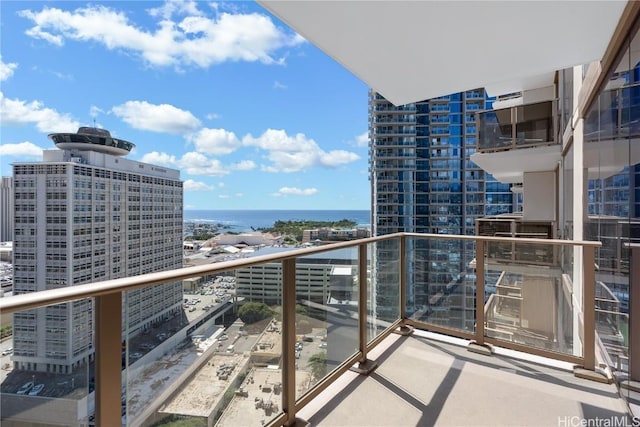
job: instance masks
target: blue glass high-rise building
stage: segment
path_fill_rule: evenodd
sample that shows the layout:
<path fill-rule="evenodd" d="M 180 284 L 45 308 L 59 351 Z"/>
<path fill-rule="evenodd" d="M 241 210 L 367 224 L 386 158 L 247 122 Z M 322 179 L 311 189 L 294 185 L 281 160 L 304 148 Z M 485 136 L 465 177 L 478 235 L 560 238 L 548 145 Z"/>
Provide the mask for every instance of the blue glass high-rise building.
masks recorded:
<path fill-rule="evenodd" d="M 404 232 L 427 233 L 445 235 L 475 235 L 475 219 L 485 216 L 512 212 L 514 204 L 509 185 L 498 182 L 468 159 L 476 150 L 478 112 L 491 108 L 492 99 L 487 98 L 484 89 L 476 89 L 400 106 L 394 106 L 378 93 L 370 91 L 369 102 L 370 173 L 372 195 L 372 232 L 376 235 Z M 458 241 L 431 239 L 410 239 L 407 248 L 408 263 L 407 276 L 408 289 L 407 302 L 409 311 L 428 315 L 430 321 L 462 328 L 472 327 L 473 304 L 467 304 L 474 291 L 473 286 L 465 287 L 465 280 L 473 274 L 468 265 L 472 260 L 466 257 L 474 252 L 463 246 L 474 244 Z M 379 306 L 386 306 L 385 298 L 396 298 L 391 289 L 378 289 Z M 377 250 L 378 260 L 385 260 L 385 249 L 382 245 Z M 390 278 L 383 278 L 379 283 L 394 283 Z M 447 310 L 441 310 L 443 299 L 447 299 Z M 379 277 L 386 273 L 378 271 Z"/>

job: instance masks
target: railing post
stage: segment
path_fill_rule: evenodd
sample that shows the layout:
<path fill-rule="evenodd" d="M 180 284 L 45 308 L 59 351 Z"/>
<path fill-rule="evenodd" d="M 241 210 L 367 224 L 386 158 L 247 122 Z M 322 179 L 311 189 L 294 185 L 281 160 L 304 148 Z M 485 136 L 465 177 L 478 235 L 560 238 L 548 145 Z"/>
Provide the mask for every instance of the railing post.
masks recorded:
<path fill-rule="evenodd" d="M 368 297 L 367 293 L 368 289 L 367 282 L 367 244 L 360 244 L 358 247 L 358 262 L 359 266 L 358 271 L 359 301 L 359 349 L 361 354 L 360 363 L 366 363 L 367 357 L 367 336 L 368 314 Z"/>
<path fill-rule="evenodd" d="M 359 351 L 360 355 L 357 366 L 352 366 L 351 370 L 362 375 L 367 375 L 377 368 L 377 363 L 367 359 L 367 327 L 368 323 L 367 284 L 367 244 L 360 244 L 358 247 L 358 263 L 359 267 L 358 278 L 359 295 L 358 300 L 359 305 L 358 309 L 359 317 L 358 321 L 359 327 Z"/>
<path fill-rule="evenodd" d="M 405 320 L 407 319 L 407 312 L 406 308 L 407 294 L 406 271 L 407 267 L 406 252 L 406 235 L 403 235 L 400 240 L 400 263 L 399 267 L 400 291 L 400 311 L 399 315 L 400 319 Z"/>
<path fill-rule="evenodd" d="M 283 411 L 286 415 L 285 426 L 293 426 L 296 422 L 295 402 L 296 398 L 295 367 L 295 357 L 294 353 L 296 336 L 295 331 L 296 284 L 296 258 L 291 258 L 282 260 L 282 272 L 283 276 L 282 289 L 282 321 L 283 369 L 282 373 L 283 377 Z"/>
<path fill-rule="evenodd" d="M 583 348 L 584 368 L 591 371 L 595 370 L 595 248 L 592 246 L 583 246 L 583 326 Z"/>
<path fill-rule="evenodd" d="M 640 244 L 631 243 L 627 245 L 630 249 L 630 259 L 629 296 L 629 312 L 628 333 L 629 341 L 629 376 L 631 381 L 640 382 L 640 338 L 640 314 Z"/>
<path fill-rule="evenodd" d="M 121 373 L 122 367 L 121 363 L 122 319 L 122 292 L 109 294 L 95 297 L 95 339 L 96 345 L 95 352 L 96 356 L 95 371 L 95 389 L 96 425 L 103 426 L 121 426 L 121 407 L 122 377 Z"/>
<path fill-rule="evenodd" d="M 477 345 L 484 345 L 485 327 L 484 305 L 485 283 L 485 265 L 484 261 L 485 257 L 485 241 L 478 239 L 476 241 L 476 298 L 475 302 L 476 316 L 476 321 L 475 340 Z"/>

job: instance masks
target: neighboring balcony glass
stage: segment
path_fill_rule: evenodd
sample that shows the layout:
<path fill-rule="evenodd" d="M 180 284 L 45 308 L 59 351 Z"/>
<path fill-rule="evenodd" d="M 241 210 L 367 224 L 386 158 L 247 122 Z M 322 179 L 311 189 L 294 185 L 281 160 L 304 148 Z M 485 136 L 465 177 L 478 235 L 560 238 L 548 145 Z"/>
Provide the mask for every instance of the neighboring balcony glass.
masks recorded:
<path fill-rule="evenodd" d="M 478 144 L 477 148 L 480 152 L 508 150 L 508 149 L 555 144 L 554 123 L 555 101 L 546 101 L 544 102 L 507 108 L 498 110 L 491 110 L 478 113 Z"/>
<path fill-rule="evenodd" d="M 503 243 L 487 242 L 487 255 L 485 267 L 485 335 L 489 337 L 516 344 L 574 356 L 582 356 L 581 345 L 573 345 L 579 343 L 578 330 L 574 326 L 581 308 L 576 306 L 575 290 L 567 270 L 559 262 L 560 257 L 552 257 L 556 262 L 545 265 L 536 261 L 540 259 L 549 260 L 548 255 L 563 251 L 573 252 L 574 248 L 568 245 L 562 247 L 546 244 L 518 243 L 512 246 L 515 255 L 511 257 L 495 257 L 490 254 L 502 253 L 503 249 L 497 248 Z M 521 262 L 529 259 L 535 262 L 529 263 Z"/>

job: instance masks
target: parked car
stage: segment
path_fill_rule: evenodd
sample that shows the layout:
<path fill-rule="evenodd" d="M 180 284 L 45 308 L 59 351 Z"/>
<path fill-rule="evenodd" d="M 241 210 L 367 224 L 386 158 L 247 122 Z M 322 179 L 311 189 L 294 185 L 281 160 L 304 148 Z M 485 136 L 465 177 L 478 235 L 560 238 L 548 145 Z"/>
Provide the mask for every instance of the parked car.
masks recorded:
<path fill-rule="evenodd" d="M 13 354 L 13 348 L 8 348 L 3 351 L 2 352 L 2 356 L 10 355 Z"/>
<path fill-rule="evenodd" d="M 32 389 L 34 385 L 33 382 L 30 381 L 22 385 L 18 391 L 17 390 L 17 394 L 22 395 L 26 394 Z"/>
<path fill-rule="evenodd" d="M 45 385 L 41 383 L 36 385 L 35 385 L 28 394 L 30 396 L 36 396 L 44 389 Z"/>

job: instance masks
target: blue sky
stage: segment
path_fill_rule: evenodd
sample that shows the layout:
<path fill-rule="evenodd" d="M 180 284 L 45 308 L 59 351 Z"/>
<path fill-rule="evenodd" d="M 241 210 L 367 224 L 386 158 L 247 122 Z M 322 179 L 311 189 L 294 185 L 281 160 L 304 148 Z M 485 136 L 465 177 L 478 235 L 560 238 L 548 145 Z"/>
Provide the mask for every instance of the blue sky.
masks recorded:
<path fill-rule="evenodd" d="M 199 2 L 106 1 L 101 3 L 2 1 L 0 5 L 0 119 L 0 174 L 11 175 L 11 162 L 40 161 L 42 150 L 55 148 L 46 135 L 52 132 L 75 132 L 79 126 L 94 125 L 110 130 L 112 135 L 136 143 L 136 150 L 127 158 L 179 169 L 185 185 L 184 209 L 370 209 L 370 192 L 367 173 L 367 89 L 365 84 L 253 2 Z"/>

